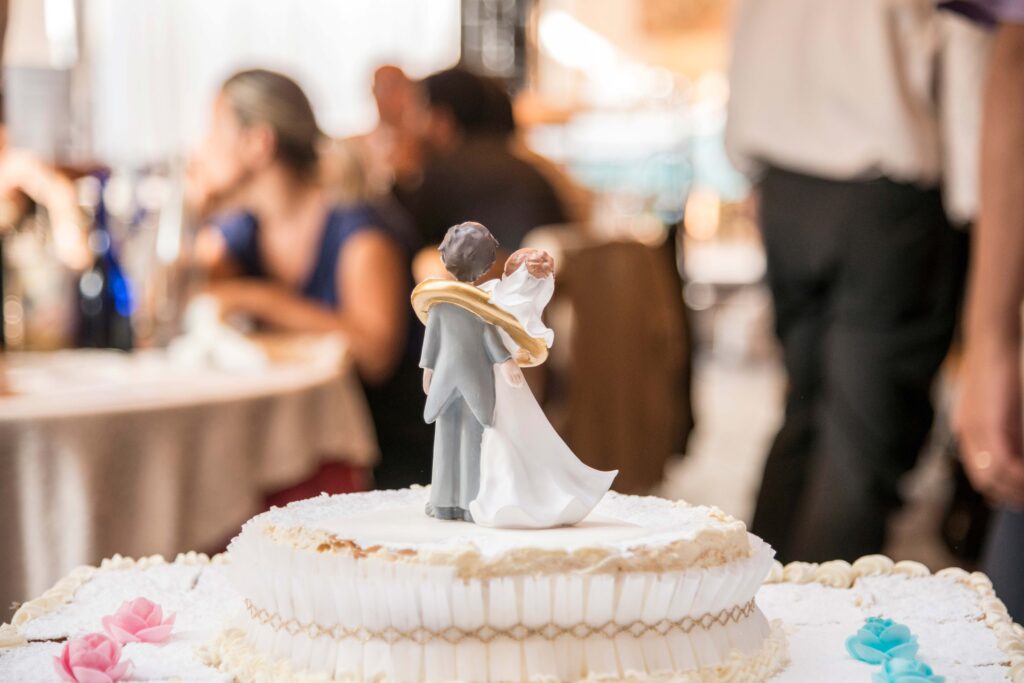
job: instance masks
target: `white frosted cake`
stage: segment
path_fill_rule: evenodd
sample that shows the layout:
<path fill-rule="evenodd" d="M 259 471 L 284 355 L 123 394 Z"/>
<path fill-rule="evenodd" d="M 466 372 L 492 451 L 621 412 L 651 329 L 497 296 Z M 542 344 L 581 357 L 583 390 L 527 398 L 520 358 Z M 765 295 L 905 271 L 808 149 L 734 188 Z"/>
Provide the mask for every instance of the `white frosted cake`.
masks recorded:
<path fill-rule="evenodd" d="M 260 515 L 248 522 L 230 546 L 233 581 L 247 607 L 238 627 L 224 636 L 232 645 L 286 663 L 290 671 L 343 681 L 450 682 L 618 680 L 631 679 L 717 680 L 726 671 L 752 682 L 763 680 L 784 666 L 784 636 L 773 631 L 753 600 L 771 565 L 774 552 L 738 522 L 717 510 L 659 499 L 610 494 L 577 526 L 540 530 L 492 529 L 463 522 L 440 521 L 425 515 L 426 488 L 311 499 Z"/>
<path fill-rule="evenodd" d="M 509 552 L 527 532 L 497 532 L 446 522 L 459 533 L 423 536 L 419 514 L 398 525 L 382 521 L 417 501 L 418 492 L 391 492 L 369 496 L 319 497 L 252 519 L 228 554 L 211 558 L 191 553 L 166 563 L 161 557 L 105 560 L 100 568 L 79 567 L 43 595 L 20 606 L 11 623 L 0 626 L 0 683 L 58 680 L 54 661 L 72 640 L 103 629 L 101 623 L 127 601 L 145 597 L 177 617 L 169 639 L 160 643 L 136 642 L 124 645 L 121 657 L 132 665 L 128 680 L 223 683 L 393 680 L 383 667 L 423 675 L 433 667 L 457 667 L 447 680 L 462 681 L 473 672 L 500 680 L 525 681 L 531 666 L 558 671 L 550 679 L 749 683 L 770 678 L 773 683 L 868 683 L 879 670 L 853 658 L 844 644 L 872 617 L 889 617 L 912 629 L 921 649 L 917 655 L 949 683 L 1024 682 L 1024 629 L 1012 623 L 985 575 L 951 568 L 932 575 L 923 565 L 874 556 L 853 562 L 765 564 L 755 609 L 723 624 L 702 623 L 700 629 L 670 628 L 667 620 L 681 613 L 676 594 L 692 592 L 684 575 L 702 576 L 690 604 L 692 609 L 715 610 L 731 585 L 737 605 L 745 600 L 737 578 L 770 551 L 744 532 L 743 525 L 714 510 L 643 498 L 610 495 L 573 539 L 560 530 L 544 531 L 521 552 Z M 353 571 L 343 579 L 351 585 L 341 606 L 323 570 L 346 556 Z M 358 674 L 336 676 L 344 647 L 363 668 Z M 249 551 L 293 559 L 313 554 L 317 560 L 279 566 L 276 559 L 241 555 L 245 544 Z M 411 595 L 401 581 L 427 582 L 434 583 L 434 598 Z M 633 630 L 594 633 L 590 615 L 606 623 L 639 625 Z M 691 659 L 698 670 L 642 674 L 640 669 L 685 665 Z M 337 652 L 331 674 L 315 672 L 317 662 L 330 661 L 329 651 Z M 269 615 L 271 608 L 290 609 L 299 616 L 280 621 Z M 462 593 L 442 601 L 448 586 L 462 583 Z M 433 635 L 447 616 L 452 625 L 440 639 Z M 314 595 L 312 605 L 288 599 L 299 594 Z M 330 628 L 336 615 L 349 620 L 346 627 Z M 418 605 L 419 632 L 408 607 Z M 918 683 L 936 678 L 891 678 Z M 733 579 L 709 579 L 722 570 Z M 390 573 L 372 568 L 392 564 Z M 724 657 L 719 665 L 703 664 Z"/>

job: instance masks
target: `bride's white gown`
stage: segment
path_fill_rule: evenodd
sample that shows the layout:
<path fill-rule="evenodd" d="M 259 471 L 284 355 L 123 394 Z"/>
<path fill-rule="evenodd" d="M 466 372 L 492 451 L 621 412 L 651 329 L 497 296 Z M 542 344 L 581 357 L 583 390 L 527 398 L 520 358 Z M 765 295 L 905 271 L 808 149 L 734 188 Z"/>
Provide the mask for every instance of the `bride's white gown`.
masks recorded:
<path fill-rule="evenodd" d="M 618 471 L 605 472 L 591 468 L 577 458 L 549 423 L 528 385 L 512 387 L 495 365 L 495 384 L 496 396 L 494 425 L 485 429 L 481 449 L 480 492 L 469 508 L 475 522 L 484 526 L 512 528 L 543 528 L 574 524 L 582 520 L 609 489 Z M 542 294 L 537 300 L 542 308 L 550 297 Z M 501 291 L 491 297 L 495 303 L 501 304 Z M 518 272 L 509 277 L 517 279 Z M 521 284 L 513 281 L 507 285 Z"/>
<path fill-rule="evenodd" d="M 494 426 L 485 429 L 482 443 L 480 492 L 469 508 L 475 522 L 484 526 L 522 528 L 542 528 L 573 524 L 583 520 L 609 489 L 617 471 L 605 472 L 591 468 L 577 458 L 551 426 L 528 386 L 511 387 L 495 365 L 496 408 Z"/>

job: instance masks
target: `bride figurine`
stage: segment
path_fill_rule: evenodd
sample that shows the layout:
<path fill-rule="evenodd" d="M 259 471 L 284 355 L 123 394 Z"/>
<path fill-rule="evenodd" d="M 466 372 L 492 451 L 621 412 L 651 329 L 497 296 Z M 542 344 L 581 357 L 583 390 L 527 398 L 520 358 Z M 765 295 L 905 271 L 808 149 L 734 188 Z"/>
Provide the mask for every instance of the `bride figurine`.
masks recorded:
<path fill-rule="evenodd" d="M 552 427 L 526 383 L 514 385 L 504 379 L 497 364 L 494 368 L 495 403 L 493 424 L 485 428 L 481 448 L 479 493 L 469 506 L 473 521 L 484 526 L 512 528 L 546 528 L 574 524 L 583 520 L 609 489 L 618 472 L 595 470 L 579 460 Z M 553 344 L 554 332 L 544 325 L 541 315 L 554 292 L 554 261 L 547 252 L 534 249 L 522 249 L 510 255 L 500 279 L 481 284 L 480 289 L 490 294 L 490 302 L 513 315 L 531 337 L 542 340 L 547 348 Z M 520 357 L 522 350 L 505 331 L 499 328 L 499 334 L 513 358 Z"/>

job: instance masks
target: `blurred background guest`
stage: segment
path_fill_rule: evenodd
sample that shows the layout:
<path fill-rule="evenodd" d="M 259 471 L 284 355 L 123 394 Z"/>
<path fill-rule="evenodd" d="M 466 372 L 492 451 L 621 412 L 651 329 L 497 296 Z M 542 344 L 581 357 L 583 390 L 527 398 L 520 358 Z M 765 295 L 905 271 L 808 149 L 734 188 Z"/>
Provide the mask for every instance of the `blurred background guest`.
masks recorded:
<path fill-rule="evenodd" d="M 409 261 L 378 215 L 367 204 L 332 205 L 319 177 L 319 151 L 322 137 L 309 102 L 298 84 L 282 74 L 264 70 L 240 71 L 225 82 L 213 105 L 208 133 L 194 159 L 192 197 L 202 213 L 217 212 L 215 227 L 205 232 L 198 250 L 213 279 L 208 288 L 226 315 L 243 314 L 273 329 L 295 332 L 341 332 L 346 338 L 366 389 L 382 451 L 380 478 L 389 485 L 414 483 L 426 472 L 429 445 L 418 451 L 421 423 L 416 382 L 407 381 L 415 371 L 417 338 L 408 319 Z"/>
<path fill-rule="evenodd" d="M 85 269 L 91 259 L 85 240 L 84 220 L 79 208 L 77 192 L 71 177 L 60 169 L 45 161 L 29 150 L 8 148 L 0 143 L 0 200 L 3 204 L 1 221 L 9 224 L 16 222 L 29 212 L 33 204 L 45 207 L 49 214 L 55 250 L 61 261 L 70 268 L 77 270 Z"/>
<path fill-rule="evenodd" d="M 503 88 L 462 68 L 452 68 L 429 76 L 421 82 L 426 110 L 423 132 L 424 162 L 417 183 L 396 187 L 396 195 L 412 216 L 425 243 L 438 244 L 449 226 L 468 220 L 475 220 L 487 226 L 497 238 L 505 256 L 519 248 L 526 233 L 538 226 L 565 222 L 567 214 L 551 184 L 533 165 L 514 154 L 510 147 L 515 127 L 509 96 Z"/>
<path fill-rule="evenodd" d="M 416 85 L 399 66 L 383 64 L 374 71 L 372 79 L 372 93 L 378 116 L 377 125 L 367 133 L 347 139 L 353 146 L 364 169 L 368 191 L 374 196 L 387 195 L 395 184 L 401 184 L 417 174 L 421 165 L 418 125 L 419 121 L 417 103 L 418 93 Z"/>
<path fill-rule="evenodd" d="M 963 384 L 957 419 L 957 427 L 965 469 L 974 485 L 1001 507 L 988 541 L 983 566 L 1015 621 L 1024 623 L 1024 434 L 1022 430 L 1021 351 L 1024 341 L 1021 328 L 1021 307 L 1024 300 L 1024 126 L 1024 1 L 959 3 L 963 9 L 982 13 L 986 18 L 1002 22 L 995 35 L 987 84 L 981 152 L 981 201 L 972 254 L 966 323 Z"/>
<path fill-rule="evenodd" d="M 85 219 L 79 208 L 77 192 L 73 180 L 66 174 L 28 150 L 11 148 L 7 146 L 2 124 L 0 124 L 0 396 L 10 394 L 4 357 L 7 342 L 4 328 L 3 303 L 5 299 L 3 277 L 3 236 L 23 222 L 36 206 L 41 207 L 48 213 L 51 239 L 54 246 L 55 255 L 64 266 L 73 272 L 80 272 L 90 264 L 91 255 L 86 243 Z"/>
<path fill-rule="evenodd" d="M 760 222 L 767 254 L 767 277 L 775 308 L 775 324 L 789 381 L 784 421 L 769 452 L 751 529 L 775 546 L 782 561 L 848 559 L 882 551 L 889 515 L 900 505 L 900 478 L 913 467 L 932 426 L 931 386 L 949 347 L 957 317 L 967 254 L 966 234 L 953 229 L 943 204 L 944 148 L 939 121 L 944 114 L 937 68 L 943 39 L 934 5 L 926 1 L 882 5 L 874 3 L 822 3 L 815 0 L 752 0 L 739 2 L 733 45 L 732 84 L 726 140 L 732 161 L 757 184 Z M 960 121 L 955 134 L 973 141 L 977 122 Z M 978 95 L 975 86 L 945 96 L 967 100 Z"/>

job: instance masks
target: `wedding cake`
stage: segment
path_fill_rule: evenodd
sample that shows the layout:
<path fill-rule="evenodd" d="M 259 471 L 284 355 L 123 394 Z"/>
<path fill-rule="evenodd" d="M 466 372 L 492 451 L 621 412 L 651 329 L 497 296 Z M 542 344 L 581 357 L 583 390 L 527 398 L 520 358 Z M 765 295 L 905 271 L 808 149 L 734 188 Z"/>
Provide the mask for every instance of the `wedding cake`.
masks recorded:
<path fill-rule="evenodd" d="M 762 681 L 785 664 L 785 641 L 758 609 L 754 596 L 772 564 L 773 551 L 739 522 L 713 509 L 608 493 L 617 473 L 594 470 L 578 459 L 549 423 L 518 368 L 542 363 L 554 338 L 540 317 L 554 290 L 554 259 L 538 249 L 520 249 L 506 261 L 502 277 L 478 288 L 475 284 L 494 264 L 498 244 L 486 227 L 470 221 L 450 228 L 438 250 L 453 279 L 422 282 L 412 293 L 412 305 L 426 327 L 420 364 L 424 370 L 425 420 L 436 424 L 431 487 L 316 498 L 250 519 L 230 545 L 232 582 L 246 605 L 237 629 L 226 639 L 247 654 L 226 657 L 250 660 L 260 653 L 287 669 L 287 677 L 312 675 L 331 680 L 418 683 L 659 679 Z"/>
<path fill-rule="evenodd" d="M 239 625 L 242 645 L 288 664 L 294 674 L 313 674 L 339 681 L 449 682 L 618 680 L 671 678 L 680 681 L 728 680 L 761 681 L 780 669 L 786 661 L 785 641 L 759 611 L 753 597 L 772 566 L 773 550 L 719 510 L 653 498 L 610 494 L 577 526 L 540 530 L 493 529 L 467 523 L 436 520 L 423 514 L 428 488 L 315 498 L 261 514 L 246 524 L 230 546 L 230 575 L 246 606 Z"/>
<path fill-rule="evenodd" d="M 703 576 L 693 594 L 705 610 L 726 604 L 723 590 L 731 584 L 740 597 L 739 583 L 720 582 L 720 593 L 705 593 L 715 581 L 711 565 L 743 550 L 742 527 L 714 510 L 655 500 L 610 496 L 578 530 L 588 535 L 564 543 L 542 531 L 529 545 L 490 538 L 499 533 L 460 522 L 447 523 L 459 533 L 420 537 L 418 557 L 405 568 L 410 576 L 424 575 L 429 567 L 449 567 L 449 575 L 475 574 L 441 604 L 443 580 L 419 597 L 421 632 L 407 622 L 380 641 L 365 638 L 409 604 L 408 590 L 382 599 L 375 592 L 370 600 L 342 587 L 350 606 L 339 611 L 369 626 L 346 645 L 337 639 L 347 627 L 329 629 L 338 609 L 337 591 L 315 567 L 329 567 L 332 555 L 376 563 L 399 563 L 402 531 L 389 522 L 423 490 L 307 500 L 252 520 L 230 553 L 212 558 L 191 552 L 169 562 L 156 555 L 136 560 L 116 556 L 95 567 L 78 567 L 41 595 L 20 605 L 10 624 L 0 624 L 0 683 L 69 680 L 62 664 L 70 658 L 77 681 L 116 680 L 115 670 L 134 681 L 187 681 L 191 683 L 322 683 L 326 681 L 391 680 L 383 666 L 409 673 L 416 662 L 421 674 L 446 665 L 451 683 L 474 671 L 503 680 L 527 681 L 530 670 L 563 667 L 578 680 L 749 683 L 769 678 L 774 683 L 860 683 L 873 680 L 902 683 L 1024 683 L 1024 628 L 1013 623 L 985 575 L 951 568 L 934 574 L 918 563 L 871 556 L 852 562 L 771 564 L 755 600 L 773 625 L 759 647 L 752 644 L 766 628 L 758 610 L 749 615 L 745 634 L 736 620 L 684 633 L 658 620 L 653 628 L 588 635 L 594 626 L 565 630 L 592 617 L 620 623 L 676 616 L 679 601 L 693 590 L 681 575 Z M 308 616 L 283 621 L 253 610 L 253 594 L 242 595 L 234 586 L 244 577 L 272 582 L 275 602 L 298 594 L 304 580 L 315 603 L 294 602 L 288 609 L 324 620 L 313 638 L 300 630 Z M 306 563 L 263 567 L 236 552 L 245 538 L 262 546 L 260 535 L 316 556 L 312 572 Z M 681 673 L 642 674 L 639 667 L 716 657 L 723 632 L 738 643 L 722 664 Z M 343 648 L 359 653 L 361 670 L 355 675 L 328 670 L 329 652 L 341 657 Z M 763 547 L 747 536 L 751 556 L 732 563 L 734 581 Z M 446 616 L 454 623 L 444 640 L 425 641 Z M 147 599 L 153 603 L 143 619 L 133 619 L 125 610 Z M 125 644 L 114 648 L 101 635 L 109 624 Z M 497 574 L 510 575 L 516 566 L 523 570 L 509 591 Z M 384 516 L 365 527 L 359 521 L 376 509 Z M 346 578 L 347 585 L 365 584 L 374 573 Z M 507 638 L 517 619 L 532 621 Z M 503 602 L 516 603 L 519 613 L 500 611 Z M 525 571 L 544 563 L 554 574 Z M 487 629 L 499 613 L 513 617 Z M 381 538 L 380 548 L 365 544 L 371 536 Z M 670 590 L 664 585 L 674 573 L 678 583 Z M 553 621 L 547 635 L 533 630 Z M 422 640 L 399 639 L 400 630 Z M 422 525 L 422 510 L 409 524 Z M 361 527 L 357 535 L 339 529 Z"/>

